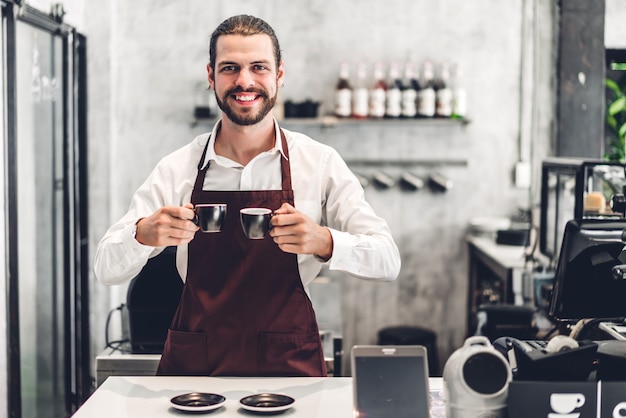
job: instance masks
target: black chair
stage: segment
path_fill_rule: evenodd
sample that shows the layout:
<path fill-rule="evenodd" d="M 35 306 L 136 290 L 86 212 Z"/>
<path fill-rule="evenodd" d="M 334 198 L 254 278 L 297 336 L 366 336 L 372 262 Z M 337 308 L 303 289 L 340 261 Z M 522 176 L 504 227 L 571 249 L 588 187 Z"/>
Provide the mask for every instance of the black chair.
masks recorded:
<path fill-rule="evenodd" d="M 421 345 L 425 347 L 427 351 L 429 372 L 429 376 L 441 376 L 439 368 L 438 351 L 436 341 L 436 333 L 431 330 L 414 326 L 395 326 L 381 329 L 378 333 L 378 345 Z"/>
<path fill-rule="evenodd" d="M 141 271 L 130 283 L 127 294 L 128 324 L 130 345 L 133 353 L 156 354 L 162 353 L 168 329 L 179 302 L 183 284 L 176 268 L 176 247 L 168 247 L 157 256 L 150 259 Z"/>
<path fill-rule="evenodd" d="M 485 336 L 492 342 L 498 338 L 503 336 L 516 338 L 521 340 L 536 339 L 538 330 L 534 323 L 534 308 L 507 304 L 483 304 L 478 307 L 477 318 L 478 323 L 475 335 Z"/>

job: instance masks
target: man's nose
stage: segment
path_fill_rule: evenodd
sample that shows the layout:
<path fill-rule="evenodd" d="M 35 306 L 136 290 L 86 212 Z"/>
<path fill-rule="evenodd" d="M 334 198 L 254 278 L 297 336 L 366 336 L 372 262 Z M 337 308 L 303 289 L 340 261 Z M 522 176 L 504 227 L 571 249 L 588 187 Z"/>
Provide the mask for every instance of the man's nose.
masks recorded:
<path fill-rule="evenodd" d="M 254 80 L 253 75 L 250 71 L 246 69 L 241 69 L 238 75 L 238 77 L 236 83 L 239 86 L 243 88 L 247 88 L 253 86 L 254 84 Z"/>

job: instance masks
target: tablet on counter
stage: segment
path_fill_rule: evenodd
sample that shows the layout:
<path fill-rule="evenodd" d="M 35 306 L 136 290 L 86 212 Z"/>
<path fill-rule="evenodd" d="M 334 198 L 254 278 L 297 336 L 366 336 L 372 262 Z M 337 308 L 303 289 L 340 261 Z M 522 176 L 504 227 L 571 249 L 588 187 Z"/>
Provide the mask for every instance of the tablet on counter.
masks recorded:
<path fill-rule="evenodd" d="M 358 346 L 353 346 L 351 358 L 355 417 L 362 418 L 380 417 L 407 418 L 429 418 L 430 404 L 430 398 L 428 382 L 428 365 L 426 348 L 422 346 Z"/>

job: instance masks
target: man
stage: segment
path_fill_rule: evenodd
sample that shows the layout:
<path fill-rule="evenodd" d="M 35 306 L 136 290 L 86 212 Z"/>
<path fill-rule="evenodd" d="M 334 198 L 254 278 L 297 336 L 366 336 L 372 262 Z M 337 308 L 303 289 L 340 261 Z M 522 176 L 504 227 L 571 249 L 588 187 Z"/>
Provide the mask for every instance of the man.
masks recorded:
<path fill-rule="evenodd" d="M 178 308 L 170 327 L 159 367 L 158 374 L 194 375 L 325 376 L 326 370 L 315 315 L 305 289 L 320 271 L 325 262 L 330 270 L 342 270 L 358 277 L 379 280 L 395 280 L 401 267 L 399 253 L 385 221 L 376 215 L 364 198 L 363 189 L 336 151 L 301 134 L 280 129 L 271 112 L 284 77 L 284 68 L 278 41 L 272 28 L 263 20 L 250 16 L 234 16 L 221 23 L 211 36 L 208 79 L 223 113 L 210 134 L 199 135 L 193 142 L 164 158 L 134 195 L 129 210 L 104 236 L 98 247 L 95 259 L 95 274 L 104 284 L 116 284 L 132 279 L 149 259 L 168 246 L 178 246 L 177 267 L 185 283 Z M 274 211 L 271 233 L 262 240 L 248 240 L 239 225 L 239 210 L 245 207 L 267 207 Z M 202 233 L 194 223 L 194 205 L 201 203 L 227 203 L 226 222 L 220 233 Z"/>

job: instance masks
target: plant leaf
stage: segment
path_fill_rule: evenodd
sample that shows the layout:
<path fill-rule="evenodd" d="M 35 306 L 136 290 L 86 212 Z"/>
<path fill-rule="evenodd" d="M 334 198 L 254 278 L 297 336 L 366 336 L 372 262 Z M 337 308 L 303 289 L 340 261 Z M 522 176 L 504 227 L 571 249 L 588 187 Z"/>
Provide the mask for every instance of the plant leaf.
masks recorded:
<path fill-rule="evenodd" d="M 624 138 L 626 135 L 626 123 L 625 123 L 621 125 L 619 129 L 618 134 L 621 137 L 619 138 Z"/>
<path fill-rule="evenodd" d="M 626 110 L 626 96 L 621 96 L 613 102 L 610 105 L 608 109 L 608 114 L 611 115 L 615 115 L 621 112 Z"/>
<path fill-rule="evenodd" d="M 617 96 L 621 96 L 622 94 L 620 87 L 614 80 L 610 79 L 606 79 L 605 81 L 606 87 L 610 88 Z"/>
<path fill-rule="evenodd" d="M 611 115 L 607 115 L 606 118 L 606 122 L 613 130 L 617 132 L 617 121 L 615 117 Z"/>

